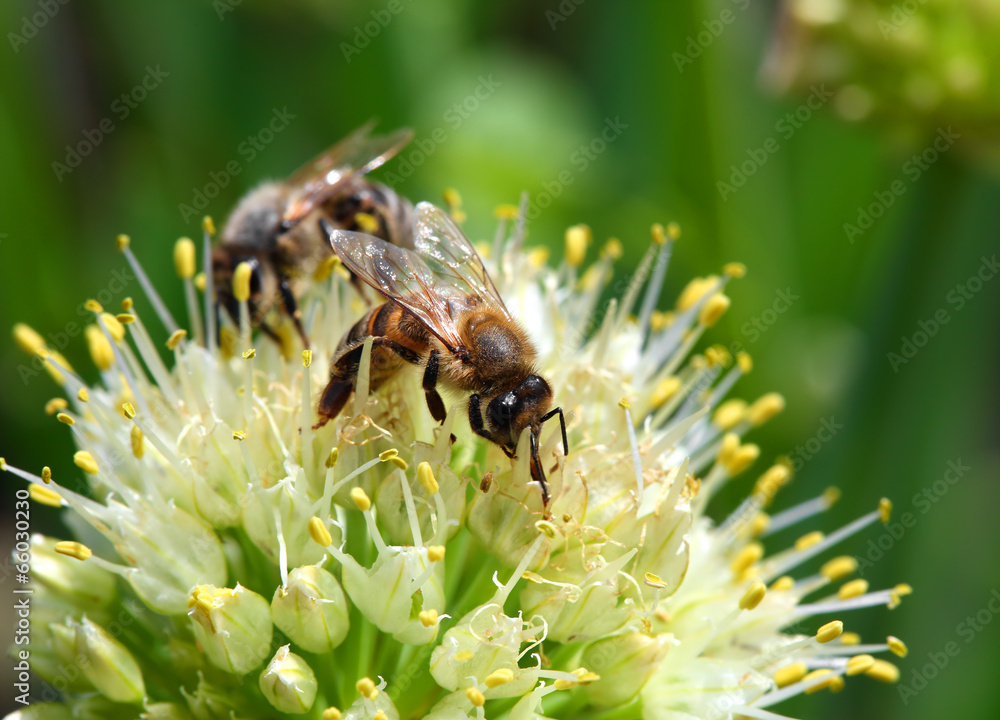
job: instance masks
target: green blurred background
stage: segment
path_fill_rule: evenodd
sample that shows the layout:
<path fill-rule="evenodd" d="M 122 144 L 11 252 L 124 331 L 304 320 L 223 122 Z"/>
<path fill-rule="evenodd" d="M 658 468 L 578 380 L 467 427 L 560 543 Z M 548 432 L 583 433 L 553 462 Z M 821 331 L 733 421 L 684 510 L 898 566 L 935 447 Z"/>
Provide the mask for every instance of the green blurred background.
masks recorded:
<path fill-rule="evenodd" d="M 953 640 L 961 651 L 905 704 L 896 689 L 861 678 L 836 697 L 823 693 L 777 708 L 802 717 L 928 718 L 1000 716 L 1000 622 L 970 634 L 958 626 L 1000 596 L 997 383 L 1000 280 L 966 284 L 998 250 L 1000 230 L 1000 54 L 999 2 L 804 0 L 786 5 L 742 0 L 649 3 L 413 0 L 382 2 L 187 0 L 144 2 L 7 0 L 0 9 L 0 108 L 0 328 L 25 320 L 44 334 L 62 332 L 82 301 L 107 289 L 124 263 L 113 238 L 124 231 L 171 308 L 183 307 L 170 253 L 177 236 L 198 233 L 198 217 L 182 210 L 233 160 L 240 170 L 205 208 L 221 222 L 242 193 L 264 178 L 282 176 L 372 116 L 383 130 L 409 124 L 427 150 L 421 158 L 416 143 L 401 155 L 414 169 L 396 188 L 414 199 L 439 200 L 445 186 L 460 190 L 474 240 L 492 236 L 494 207 L 528 192 L 553 198 L 529 225 L 529 242 L 551 245 L 558 259 L 566 225 L 588 223 L 598 243 L 616 235 L 627 249 L 618 270 L 632 269 L 647 246 L 650 223 L 677 220 L 685 231 L 672 260 L 665 303 L 694 275 L 716 272 L 724 261 L 743 260 L 750 273 L 730 287 L 734 305 L 710 336 L 713 342 L 741 342 L 757 362 L 739 389 L 749 400 L 771 389 L 786 395 L 788 410 L 754 436 L 767 458 L 794 452 L 803 468 L 780 502 L 803 500 L 837 484 L 845 495 L 820 523 L 828 531 L 870 509 L 884 493 L 915 520 L 897 539 L 873 529 L 843 549 L 864 558 L 879 538 L 888 549 L 863 575 L 877 588 L 908 580 L 917 591 L 895 611 L 880 608 L 844 616 L 847 627 L 876 642 L 887 631 L 908 641 L 911 655 L 899 663 L 905 685 Z M 44 374 L 25 377 L 26 358 L 8 341 L 0 351 L 0 454 L 23 467 L 73 474 L 71 435 L 41 409 L 57 389 Z M 907 363 L 889 358 L 942 309 L 949 320 Z M 275 110 L 295 116 L 259 150 L 244 143 L 268 124 Z M 88 136 L 101 140 L 75 169 L 53 167 Z M 590 159 L 580 152 L 611 123 L 621 131 Z M 77 368 L 91 367 L 80 336 L 62 351 Z M 35 509 L 34 529 L 60 533 L 55 513 Z M 718 504 L 721 512 L 749 489 L 750 473 Z M 943 482 L 950 460 L 970 467 L 954 485 Z M 12 542 L 12 508 L 0 518 L 3 548 Z M 11 507 L 15 483 L 2 492 L 4 508 Z M 832 437 L 819 432 L 824 422 L 840 427 Z M 134 285 L 114 296 L 141 295 Z M 381 173 L 403 170 L 398 159 Z"/>

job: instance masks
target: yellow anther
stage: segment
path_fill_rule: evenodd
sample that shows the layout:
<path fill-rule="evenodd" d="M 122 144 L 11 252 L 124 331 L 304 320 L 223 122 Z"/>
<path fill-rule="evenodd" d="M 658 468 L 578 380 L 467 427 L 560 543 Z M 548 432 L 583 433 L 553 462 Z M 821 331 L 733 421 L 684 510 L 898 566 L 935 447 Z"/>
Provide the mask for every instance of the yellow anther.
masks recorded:
<path fill-rule="evenodd" d="M 52 415 L 64 410 L 68 407 L 68 402 L 63 398 L 56 397 L 49 400 L 44 407 L 46 414 Z"/>
<path fill-rule="evenodd" d="M 821 531 L 813 531 L 800 537 L 795 541 L 794 546 L 795 550 L 801 551 L 811 547 L 822 541 L 825 536 Z"/>
<path fill-rule="evenodd" d="M 486 687 L 492 689 L 501 686 L 510 682 L 514 679 L 514 672 L 508 668 L 501 668 L 491 673 L 485 678 L 484 683 Z"/>
<path fill-rule="evenodd" d="M 846 675 L 853 676 L 863 673 L 870 669 L 875 664 L 875 658 L 867 654 L 861 654 L 851 657 L 846 664 Z"/>
<path fill-rule="evenodd" d="M 110 343 L 100 328 L 95 325 L 88 325 L 85 330 L 85 338 L 92 361 L 99 370 L 104 371 L 110 369 L 114 362 L 114 354 Z"/>
<path fill-rule="evenodd" d="M 0 471 L 6 472 L 7 470 L 7 465 L 5 459 L 6 458 L 0 457 Z"/>
<path fill-rule="evenodd" d="M 535 527 L 548 538 L 553 539 L 557 536 L 557 530 L 555 526 L 552 522 L 545 520 L 540 520 L 535 522 Z"/>
<path fill-rule="evenodd" d="M 444 559 L 446 550 L 445 545 L 432 545 L 427 547 L 428 561 L 431 562 L 439 562 Z"/>
<path fill-rule="evenodd" d="M 752 357 L 747 352 L 738 352 L 736 358 L 739 366 L 743 374 L 751 372 L 753 365 Z"/>
<path fill-rule="evenodd" d="M 437 611 L 433 609 L 418 612 L 418 617 L 422 625 L 427 628 L 435 626 L 438 622 L 438 615 Z"/>
<path fill-rule="evenodd" d="M 357 681 L 356 686 L 357 691 L 364 697 L 370 700 L 374 700 L 378 694 L 378 690 L 374 682 L 368 677 L 364 677 Z"/>
<path fill-rule="evenodd" d="M 372 720 L 388 720 L 388 717 L 385 711 L 381 709 L 377 709 L 372 718 Z"/>
<path fill-rule="evenodd" d="M 778 578 L 773 582 L 770 589 L 773 591 L 783 591 L 792 589 L 796 583 L 791 576 L 786 575 Z"/>
<path fill-rule="evenodd" d="M 654 243 L 658 245 L 663 245 L 667 239 L 665 230 L 662 224 L 656 223 L 651 226 L 651 236 Z"/>
<path fill-rule="evenodd" d="M 28 486 L 28 492 L 31 499 L 41 504 L 57 508 L 62 506 L 62 497 L 54 490 L 44 485 L 34 483 Z"/>
<path fill-rule="evenodd" d="M 252 359 L 256 357 L 256 350 L 253 348 L 248 348 L 247 350 L 243 351 L 242 356 L 245 359 Z"/>
<path fill-rule="evenodd" d="M 743 547 L 731 564 L 731 570 L 737 577 L 741 577 L 746 571 L 763 557 L 764 549 L 760 542 L 755 542 Z"/>
<path fill-rule="evenodd" d="M 322 262 L 321 261 L 313 275 L 313 279 L 317 282 L 322 282 L 329 278 L 333 272 L 335 267 L 340 261 L 336 255 L 327 256 Z"/>
<path fill-rule="evenodd" d="M 738 279 L 744 277 L 746 273 L 746 267 L 743 263 L 737 262 L 731 262 L 723 265 L 723 273 L 732 278 Z"/>
<path fill-rule="evenodd" d="M 41 475 L 43 482 L 47 484 L 51 483 L 52 475 L 51 468 L 48 466 L 44 466 L 42 469 Z"/>
<path fill-rule="evenodd" d="M 900 676 L 899 669 L 891 663 L 885 660 L 875 659 L 873 665 L 864 673 L 868 676 L 885 683 L 894 683 L 898 681 Z"/>
<path fill-rule="evenodd" d="M 840 645 L 857 645 L 861 643 L 861 638 L 859 634 L 855 632 L 844 632 L 840 638 Z"/>
<path fill-rule="evenodd" d="M 510 204 L 501 204 L 495 208 L 494 212 L 495 218 L 510 220 L 517 218 L 520 212 L 517 206 Z"/>
<path fill-rule="evenodd" d="M 130 442 L 133 455 L 135 458 L 140 459 L 144 456 L 144 435 L 137 425 L 133 425 L 130 432 Z"/>
<path fill-rule="evenodd" d="M 324 523 L 319 517 L 312 516 L 307 524 L 309 534 L 313 541 L 323 547 L 328 547 L 332 544 L 333 540 L 332 536 Z"/>
<path fill-rule="evenodd" d="M 307 349 L 302 351 L 302 359 L 303 367 L 309 368 L 312 362 L 313 355 L 311 350 Z"/>
<path fill-rule="evenodd" d="M 583 262 L 586 256 L 587 248 L 591 241 L 592 237 L 591 229 L 587 225 L 579 224 L 570 227 L 565 232 L 564 240 L 565 242 L 565 259 L 568 265 L 572 267 L 579 267 Z"/>
<path fill-rule="evenodd" d="M 728 367 L 732 361 L 732 357 L 726 348 L 720 345 L 714 345 L 705 350 L 705 357 L 709 367 Z"/>
<path fill-rule="evenodd" d="M 630 409 L 631 407 L 630 402 L 627 397 L 622 397 L 618 403 L 619 407 L 626 409 Z"/>
<path fill-rule="evenodd" d="M 238 430 L 234 430 L 232 434 L 234 440 L 243 441 L 246 437 L 246 432 Z"/>
<path fill-rule="evenodd" d="M 234 270 L 232 281 L 232 289 L 233 297 L 239 302 L 246 302 L 250 296 L 250 282 L 252 274 L 252 266 L 247 262 L 240 262 Z"/>
<path fill-rule="evenodd" d="M 832 581 L 836 581 L 853 573 L 857 570 L 858 564 L 856 560 L 850 556 L 840 556 L 827 561 L 820 569 L 820 573 L 828 579 Z"/>
<path fill-rule="evenodd" d="M 339 459 L 339 448 L 333 448 L 328 455 L 324 463 L 326 468 L 333 468 L 337 463 Z"/>
<path fill-rule="evenodd" d="M 772 392 L 764 395 L 754 402 L 750 407 L 748 413 L 748 418 L 752 425 L 759 426 L 765 423 L 783 410 L 785 406 L 785 401 L 782 395 L 778 393 Z"/>
<path fill-rule="evenodd" d="M 543 246 L 539 246 L 531 249 L 528 254 L 528 261 L 533 267 L 540 268 L 545 266 L 548 262 L 550 255 L 550 248 Z"/>
<path fill-rule="evenodd" d="M 122 252 L 129 247 L 130 243 L 130 237 L 125 234 L 119 234 L 116 238 L 116 246 L 119 251 Z"/>
<path fill-rule="evenodd" d="M 566 690 L 574 688 L 578 685 L 578 682 L 574 680 L 562 679 L 558 679 L 554 681 L 553 686 L 558 690 Z"/>
<path fill-rule="evenodd" d="M 167 339 L 166 345 L 169 350 L 174 350 L 187 335 L 187 331 L 183 329 L 178 329 Z"/>
<path fill-rule="evenodd" d="M 468 687 L 465 692 L 467 698 L 474 707 L 482 707 L 485 703 L 486 699 L 483 693 L 475 687 Z"/>
<path fill-rule="evenodd" d="M 134 302 L 131 297 L 127 297 L 122 300 L 121 305 L 123 311 L 127 313 L 131 312 L 134 306 Z"/>
<path fill-rule="evenodd" d="M 31 327 L 23 323 L 16 323 L 12 330 L 13 338 L 20 348 L 26 353 L 32 356 L 37 355 L 40 350 L 44 349 L 46 344 L 44 338 Z"/>
<path fill-rule="evenodd" d="M 601 249 L 601 256 L 614 260 L 620 259 L 624 253 L 624 249 L 621 242 L 616 238 L 610 238 Z"/>
<path fill-rule="evenodd" d="M 88 299 L 84 304 L 85 309 L 91 312 L 96 314 L 100 314 L 104 312 L 103 306 L 99 302 L 94 299 Z"/>
<path fill-rule="evenodd" d="M 740 446 L 728 460 L 725 465 L 728 474 L 732 477 L 739 475 L 752 465 L 759 458 L 760 452 L 759 446 L 751 443 Z"/>
<path fill-rule="evenodd" d="M 802 678 L 803 682 L 822 677 L 828 677 L 825 681 L 816 684 L 805 690 L 806 694 L 814 693 L 830 686 L 836 676 L 832 674 L 831 670 L 823 668 L 812 671 Z"/>
<path fill-rule="evenodd" d="M 825 502 L 832 506 L 834 504 L 839 501 L 841 495 L 841 491 L 838 487 L 830 486 L 824 491 L 823 496 Z"/>
<path fill-rule="evenodd" d="M 354 215 L 355 222 L 362 232 L 370 234 L 374 234 L 378 232 L 379 228 L 379 223 L 373 215 L 363 212 L 359 212 Z"/>
<path fill-rule="evenodd" d="M 883 524 L 887 524 L 891 518 L 892 506 L 893 508 L 892 502 L 887 498 L 881 498 L 879 502 L 878 509 L 881 521 Z"/>
<path fill-rule="evenodd" d="M 764 534 L 768 530 L 771 521 L 769 515 L 764 512 L 758 512 L 751 522 L 750 531 L 752 537 L 758 537 Z"/>
<path fill-rule="evenodd" d="M 379 455 L 379 459 L 382 461 L 388 461 L 397 456 L 398 452 L 396 448 L 392 448 L 381 452 Z"/>
<path fill-rule="evenodd" d="M 657 575 L 653 573 L 647 572 L 644 575 L 644 584 L 652 588 L 661 590 L 667 588 L 667 584 Z"/>
<path fill-rule="evenodd" d="M 730 460 L 739 447 L 739 436 L 734 433 L 726 433 L 723 437 L 721 441 L 717 459 L 720 463 L 724 464 Z"/>
<path fill-rule="evenodd" d="M 761 581 L 755 581 L 746 591 L 740 600 L 739 605 L 740 609 L 745 610 L 752 610 L 756 608 L 764 598 L 766 594 L 766 587 Z"/>
<path fill-rule="evenodd" d="M 667 235 L 670 240 L 675 241 L 681 237 L 681 229 L 678 223 L 674 222 L 670 222 L 667 226 L 666 231 Z"/>
<path fill-rule="evenodd" d="M 57 553 L 71 557 L 81 561 L 89 559 L 92 555 L 91 549 L 87 546 L 81 543 L 74 541 L 60 541 L 55 544 L 54 548 Z"/>
<path fill-rule="evenodd" d="M 136 320 L 136 316 L 132 314 L 126 313 L 120 313 L 114 316 L 117 321 L 123 326 L 131 324 Z"/>
<path fill-rule="evenodd" d="M 600 680 L 600 675 L 591 671 L 584 667 L 580 667 L 572 671 L 573 674 L 577 676 L 578 680 L 581 684 L 586 684 Z"/>
<path fill-rule="evenodd" d="M 754 493 L 759 494 L 764 496 L 765 503 L 770 501 L 779 489 L 785 485 L 791 477 L 791 473 L 787 466 L 781 464 L 777 464 L 772 466 L 760 476 L 755 484 Z"/>
<path fill-rule="evenodd" d="M 175 268 L 179 277 L 183 279 L 189 279 L 196 273 L 196 250 L 194 242 L 189 238 L 183 237 L 177 240 L 174 250 L 174 260 Z"/>
<path fill-rule="evenodd" d="M 442 193 L 442 197 L 446 205 L 450 208 L 462 207 L 462 200 L 459 192 L 454 188 L 445 188 Z"/>
<path fill-rule="evenodd" d="M 804 663 L 798 662 L 794 662 L 777 669 L 774 673 L 773 678 L 775 683 L 779 688 L 788 686 L 798 682 L 805 676 L 808 671 L 807 667 Z"/>
<path fill-rule="evenodd" d="M 417 478 L 427 493 L 433 495 L 439 493 L 439 486 L 434 475 L 432 468 L 428 462 L 424 461 L 417 465 Z"/>
<path fill-rule="evenodd" d="M 894 593 L 900 597 L 912 594 L 913 590 L 912 586 L 906 583 L 902 583 L 896 585 L 893 590 Z"/>
<path fill-rule="evenodd" d="M 124 414 L 127 419 L 133 419 L 136 414 L 134 406 L 129 402 L 124 402 L 121 407 Z"/>
<path fill-rule="evenodd" d="M 369 510 L 371 507 L 371 501 L 363 489 L 359 487 L 354 487 L 350 492 L 350 497 L 358 509 L 364 512 Z"/>
<path fill-rule="evenodd" d="M 908 648 L 904 642 L 895 636 L 887 636 L 887 643 L 891 652 L 899 657 L 903 658 L 907 656 L 908 652 Z"/>
<path fill-rule="evenodd" d="M 681 380 L 675 376 L 671 376 L 660 381 L 654 390 L 650 399 L 651 404 L 654 408 L 658 408 L 675 396 L 682 386 Z"/>
<path fill-rule="evenodd" d="M 473 652 L 465 650 L 467 651 L 461 651 L 455 654 L 453 658 L 456 662 L 465 662 L 469 660 L 473 657 Z"/>
<path fill-rule="evenodd" d="M 120 343 L 125 338 L 126 332 L 124 327 L 115 316 L 109 313 L 101 313 L 100 316 L 108 332 L 116 343 Z"/>
<path fill-rule="evenodd" d="M 342 720 L 342 714 L 340 710 L 334 706 L 330 706 L 323 711 L 322 716 L 322 720 Z"/>
<path fill-rule="evenodd" d="M 75 424 L 75 421 L 73 417 L 65 413 L 59 412 L 56 417 L 58 421 L 67 425 L 71 426 Z"/>
<path fill-rule="evenodd" d="M 748 406 L 746 402 L 740 399 L 730 399 L 720 404 L 713 415 L 712 421 L 721 431 L 728 431 L 737 425 L 745 416 Z"/>
<path fill-rule="evenodd" d="M 658 332 L 669 326 L 673 321 L 674 317 L 673 313 L 655 310 L 650 314 L 650 329 L 654 332 Z"/>
<path fill-rule="evenodd" d="M 676 305 L 678 310 L 683 311 L 690 308 L 708 292 L 715 288 L 717 279 L 714 275 L 705 278 L 697 277 L 689 281 L 679 296 Z"/>
<path fill-rule="evenodd" d="M 81 387 L 77 394 L 77 398 L 82 402 L 89 402 L 89 393 L 86 387 Z"/>
<path fill-rule="evenodd" d="M 706 327 L 710 327 L 717 322 L 730 306 L 731 302 L 728 296 L 721 293 L 717 293 L 710 298 L 702 308 L 699 314 L 699 322 Z"/>
<path fill-rule="evenodd" d="M 404 471 L 408 469 L 409 465 L 404 459 L 398 456 L 393 456 L 388 460 L 398 468 Z"/>
<path fill-rule="evenodd" d="M 79 451 L 74 454 L 74 463 L 88 474 L 93 475 L 98 474 L 99 470 L 97 463 L 91 454 L 87 451 Z"/>
<path fill-rule="evenodd" d="M 818 629 L 816 636 L 816 640 L 821 644 L 827 643 L 839 637 L 843 632 L 843 622 L 838 620 L 829 622 Z"/>
<path fill-rule="evenodd" d="M 859 578 L 848 582 L 841 586 L 838 590 L 838 597 L 843 600 L 849 599 L 863 595 L 868 591 L 869 585 L 868 581 Z"/>

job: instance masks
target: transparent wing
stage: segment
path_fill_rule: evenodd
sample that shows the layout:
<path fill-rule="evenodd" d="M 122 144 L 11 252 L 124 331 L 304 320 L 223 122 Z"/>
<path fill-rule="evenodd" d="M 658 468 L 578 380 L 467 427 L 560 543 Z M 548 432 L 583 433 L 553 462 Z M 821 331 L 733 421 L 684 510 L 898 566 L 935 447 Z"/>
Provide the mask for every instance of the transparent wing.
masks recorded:
<path fill-rule="evenodd" d="M 454 353 L 465 349 L 458 328 L 458 322 L 462 314 L 474 307 L 486 304 L 510 317 L 474 248 L 446 214 L 428 203 L 421 203 L 417 208 L 415 227 L 418 253 L 396 246 L 366 234 L 335 229 L 323 221 L 323 226 L 337 255 L 352 272 L 388 298 L 397 302 L 413 314 Z"/>
<path fill-rule="evenodd" d="M 413 138 L 413 131 L 405 128 L 383 136 L 370 136 L 375 123 L 373 119 L 296 171 L 290 178 L 288 182 L 295 190 L 283 219 L 286 224 L 294 224 L 307 215 L 317 206 L 332 195 L 353 177 L 371 172 L 399 152 Z"/>

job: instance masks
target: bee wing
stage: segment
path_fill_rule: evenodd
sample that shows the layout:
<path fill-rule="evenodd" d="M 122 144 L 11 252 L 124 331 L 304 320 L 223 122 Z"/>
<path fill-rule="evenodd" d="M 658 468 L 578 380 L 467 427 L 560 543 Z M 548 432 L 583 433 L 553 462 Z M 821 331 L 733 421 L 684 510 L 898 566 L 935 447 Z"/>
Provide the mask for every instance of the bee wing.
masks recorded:
<path fill-rule="evenodd" d="M 399 247 L 362 233 L 334 229 L 327 222 L 321 221 L 335 252 L 349 270 L 387 297 L 406 308 L 454 353 L 465 348 L 457 324 L 462 313 L 478 305 L 487 304 L 511 318 L 472 245 L 444 213 L 427 202 L 417 206 L 416 232 L 418 253 Z"/>
<path fill-rule="evenodd" d="M 283 218 L 286 225 L 292 225 L 300 220 L 333 194 L 352 178 L 372 171 L 392 157 L 412 139 L 413 131 L 405 127 L 387 135 L 373 136 L 369 135 L 375 124 L 373 119 L 296 171 L 289 179 L 288 184 L 295 189 L 291 200 Z"/>

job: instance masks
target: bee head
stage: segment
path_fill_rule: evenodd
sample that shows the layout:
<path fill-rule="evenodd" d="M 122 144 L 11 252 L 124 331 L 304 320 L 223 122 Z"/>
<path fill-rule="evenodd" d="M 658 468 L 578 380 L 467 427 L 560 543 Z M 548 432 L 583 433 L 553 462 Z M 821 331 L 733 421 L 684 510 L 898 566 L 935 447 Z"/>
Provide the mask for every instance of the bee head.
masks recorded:
<path fill-rule="evenodd" d="M 532 374 L 527 376 L 521 384 L 514 389 L 496 396 L 488 405 L 486 415 L 493 434 L 511 454 L 515 451 L 519 437 L 525 428 L 532 427 L 532 431 L 537 433 L 540 426 L 540 419 L 549 409 L 552 403 L 553 393 L 547 381 L 539 375 Z"/>

